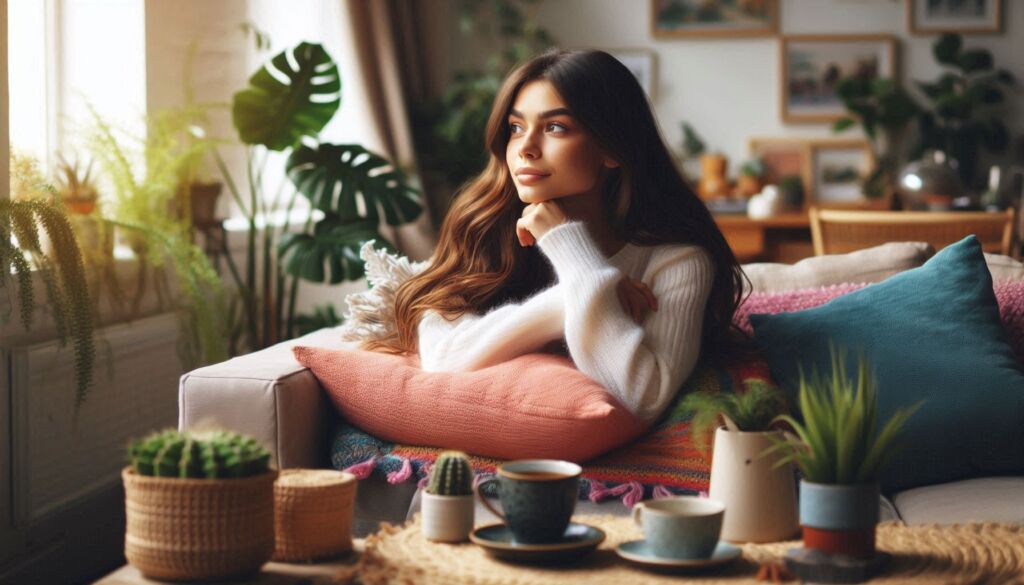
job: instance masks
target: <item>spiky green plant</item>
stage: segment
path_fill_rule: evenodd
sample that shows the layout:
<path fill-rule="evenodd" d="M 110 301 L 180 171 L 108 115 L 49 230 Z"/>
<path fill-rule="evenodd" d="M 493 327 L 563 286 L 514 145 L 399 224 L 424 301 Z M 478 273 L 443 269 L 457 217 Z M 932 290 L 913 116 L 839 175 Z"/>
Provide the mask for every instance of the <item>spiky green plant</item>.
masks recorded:
<path fill-rule="evenodd" d="M 76 382 L 74 408 L 76 416 L 91 389 L 95 357 L 94 327 L 90 296 L 81 253 L 71 224 L 52 187 L 43 182 L 32 165 L 22 160 L 12 160 L 11 189 L 14 200 L 0 199 L 0 285 L 4 288 L 12 277 L 17 290 L 17 301 L 20 319 L 26 331 L 31 328 L 35 312 L 39 306 L 33 290 L 33 271 L 41 278 L 59 341 L 63 344 L 73 339 Z M 40 236 L 41 232 L 48 237 L 51 245 L 44 251 Z"/>
<path fill-rule="evenodd" d="M 722 423 L 722 415 L 727 416 L 737 427 L 740 431 L 749 432 L 768 431 L 776 417 L 788 411 L 788 402 L 785 395 L 779 388 L 759 380 L 750 380 L 745 382 L 747 387 L 743 393 L 699 391 L 688 395 L 680 403 L 680 408 L 691 414 L 690 429 L 694 444 L 700 450 L 707 448 L 707 436 Z"/>
<path fill-rule="evenodd" d="M 128 450 L 128 457 L 135 472 L 143 476 L 217 479 L 250 477 L 264 473 L 269 469 L 270 453 L 253 438 L 228 431 L 200 432 L 180 432 L 173 429 L 153 433 L 132 443 Z"/>
<path fill-rule="evenodd" d="M 452 496 L 471 495 L 472 491 L 473 472 L 466 454 L 458 451 L 445 451 L 439 455 L 432 468 L 427 488 L 427 492 L 435 495 Z"/>
<path fill-rule="evenodd" d="M 799 404 L 802 422 L 789 415 L 783 415 L 777 418 L 791 425 L 797 435 L 779 439 L 769 452 L 783 452 L 779 465 L 792 461 L 800 468 L 806 480 L 816 483 L 847 485 L 877 482 L 882 469 L 894 453 L 894 440 L 901 428 L 921 403 L 896 411 L 878 433 L 876 381 L 864 356 L 858 358 L 856 379 L 848 378 L 843 350 L 831 349 L 831 377 L 814 372 L 809 378 L 800 370 Z"/>

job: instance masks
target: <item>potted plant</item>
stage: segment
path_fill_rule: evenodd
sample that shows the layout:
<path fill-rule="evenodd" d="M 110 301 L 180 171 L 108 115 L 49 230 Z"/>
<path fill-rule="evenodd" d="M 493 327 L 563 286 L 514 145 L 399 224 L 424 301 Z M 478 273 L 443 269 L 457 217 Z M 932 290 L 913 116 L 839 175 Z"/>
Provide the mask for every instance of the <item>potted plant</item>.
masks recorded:
<path fill-rule="evenodd" d="M 783 203 L 786 207 L 793 208 L 801 208 L 804 203 L 804 186 L 803 179 L 797 174 L 782 176 L 779 182 L 779 188 Z"/>
<path fill-rule="evenodd" d="M 794 461 L 803 475 L 800 484 L 800 520 L 805 548 L 819 550 L 827 554 L 869 559 L 875 555 L 875 531 L 879 516 L 879 474 L 892 453 L 894 439 L 905 422 L 920 405 L 898 410 L 879 431 L 877 417 L 877 392 L 875 382 L 865 358 L 858 359 L 856 379 L 848 378 L 844 356 L 833 349 L 830 375 L 805 377 L 801 371 L 799 394 L 799 405 L 802 422 L 786 414 L 778 418 L 788 423 L 796 433 L 777 440 L 771 451 L 784 453 L 782 462 Z"/>
<path fill-rule="evenodd" d="M 762 178 L 764 175 L 765 170 L 763 162 L 760 158 L 755 157 L 741 164 L 740 171 L 735 190 L 736 195 L 743 197 L 750 197 L 760 192 L 763 186 Z"/>
<path fill-rule="evenodd" d="M 252 438 L 225 431 L 185 433 L 167 429 L 138 440 L 128 448 L 130 463 L 122 472 L 125 491 L 126 519 L 125 555 L 129 563 L 150 578 L 173 580 L 205 580 L 224 579 L 257 572 L 274 552 L 274 511 L 273 484 L 278 472 L 268 468 L 270 453 Z"/>
<path fill-rule="evenodd" d="M 776 465 L 781 456 L 763 456 L 773 445 L 772 439 L 782 439 L 781 431 L 770 428 L 777 418 L 789 410 L 784 393 L 776 387 L 760 381 L 750 381 L 744 393 L 730 393 L 696 392 L 685 397 L 681 407 L 693 413 L 689 427 L 696 446 L 702 449 L 711 430 L 715 429 L 709 496 L 724 503 L 726 510 L 722 527 L 722 538 L 734 542 L 768 542 L 782 540 L 794 535 L 798 529 L 796 489 L 792 464 Z"/>
<path fill-rule="evenodd" d="M 698 193 L 702 199 L 707 200 L 714 199 L 728 195 L 729 189 L 729 184 L 726 177 L 728 164 L 728 159 L 724 154 L 716 152 L 701 154 L 700 159 L 700 178 L 697 188 Z"/>
<path fill-rule="evenodd" d="M 439 455 L 431 470 L 429 482 L 422 496 L 422 531 L 425 538 L 442 542 L 461 542 L 466 540 L 473 528 L 475 507 L 472 485 L 474 475 L 467 456 L 463 452 L 453 451 L 445 451 Z"/>
<path fill-rule="evenodd" d="M 31 332 L 36 309 L 40 306 L 35 294 L 36 276 L 42 281 L 50 314 L 61 342 L 71 339 L 75 358 L 75 395 L 74 408 L 77 415 L 91 388 L 95 358 L 95 339 L 91 297 L 81 251 L 65 208 L 58 202 L 55 190 L 44 181 L 36 163 L 31 157 L 17 155 L 12 152 L 10 163 L 11 174 L 10 179 L 11 199 L 0 198 L 0 284 L 5 287 L 10 280 L 17 290 L 17 310 L 24 329 Z"/>
<path fill-rule="evenodd" d="M 685 177 L 692 182 L 696 182 L 700 177 L 700 171 L 699 160 L 706 150 L 706 145 L 704 141 L 695 130 L 692 125 L 686 122 L 682 122 L 681 127 L 683 135 L 682 144 L 682 170 Z"/>

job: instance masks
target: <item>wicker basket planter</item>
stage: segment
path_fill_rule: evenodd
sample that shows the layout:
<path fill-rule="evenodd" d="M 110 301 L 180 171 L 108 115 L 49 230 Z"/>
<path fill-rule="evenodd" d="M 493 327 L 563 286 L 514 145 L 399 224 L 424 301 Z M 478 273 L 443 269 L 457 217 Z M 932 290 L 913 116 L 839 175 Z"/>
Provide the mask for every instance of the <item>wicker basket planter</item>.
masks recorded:
<path fill-rule="evenodd" d="M 357 479 L 352 473 L 325 469 L 293 469 L 282 471 L 274 486 L 274 520 L 276 539 L 273 560 L 286 562 L 309 561 L 342 555 L 352 550 L 351 526 L 356 493 Z"/>
<path fill-rule="evenodd" d="M 272 471 L 256 476 L 237 479 L 188 479 L 140 476 L 127 466 L 122 473 L 125 488 L 126 518 L 125 555 L 129 563 L 148 577 L 167 580 L 210 580 L 234 577 L 255 573 L 272 555 L 274 548 L 273 484 L 278 472 Z"/>

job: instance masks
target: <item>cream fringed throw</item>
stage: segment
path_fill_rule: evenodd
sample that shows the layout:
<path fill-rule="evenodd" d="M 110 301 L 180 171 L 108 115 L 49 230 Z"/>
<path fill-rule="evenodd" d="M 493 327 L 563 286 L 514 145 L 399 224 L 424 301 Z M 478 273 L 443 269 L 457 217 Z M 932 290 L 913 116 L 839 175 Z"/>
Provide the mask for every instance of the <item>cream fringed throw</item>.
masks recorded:
<path fill-rule="evenodd" d="M 396 291 L 405 281 L 419 273 L 429 265 L 429 261 L 411 262 L 406 257 L 389 254 L 386 249 L 374 249 L 375 240 L 370 240 L 363 245 L 360 251 L 360 256 L 366 264 L 366 277 L 370 287 L 367 291 L 348 295 L 345 299 L 348 310 L 341 331 L 342 341 L 361 342 L 381 339 L 389 336 L 394 332 L 395 324 L 394 305 Z"/>

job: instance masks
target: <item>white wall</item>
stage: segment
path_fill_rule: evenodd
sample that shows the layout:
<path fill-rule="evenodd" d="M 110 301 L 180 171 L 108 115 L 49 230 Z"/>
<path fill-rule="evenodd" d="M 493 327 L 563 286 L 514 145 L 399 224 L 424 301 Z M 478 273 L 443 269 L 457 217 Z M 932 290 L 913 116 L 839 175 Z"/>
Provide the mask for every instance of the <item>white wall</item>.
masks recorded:
<path fill-rule="evenodd" d="M 748 157 L 747 140 L 752 136 L 833 137 L 828 124 L 783 124 L 780 118 L 778 41 L 776 37 L 707 39 L 654 39 L 650 33 L 650 0 L 543 0 L 537 13 L 538 21 L 566 48 L 645 48 L 656 52 L 658 84 L 654 106 L 668 143 L 678 150 L 682 137 L 680 121 L 689 121 L 712 149 L 723 151 L 730 158 L 730 175 L 734 175 L 740 162 Z M 884 33 L 896 35 L 899 46 L 899 63 L 905 88 L 911 85 L 910 79 L 931 81 L 941 72 L 930 52 L 936 35 L 909 36 L 903 0 L 780 0 L 779 34 L 851 34 Z M 997 67 L 1009 69 L 1024 86 L 1024 1 L 1004 0 L 1002 34 L 965 36 L 965 46 L 986 48 L 992 51 Z M 451 47 L 447 65 L 452 71 L 486 55 L 458 33 L 455 16 L 451 17 L 448 30 L 441 33 Z M 1004 115 L 1013 136 L 1024 134 L 1024 93 L 1019 89 L 1009 96 Z M 862 136 L 859 128 L 843 134 L 850 137 Z M 456 3 L 450 1 L 449 14 L 455 14 Z"/>

